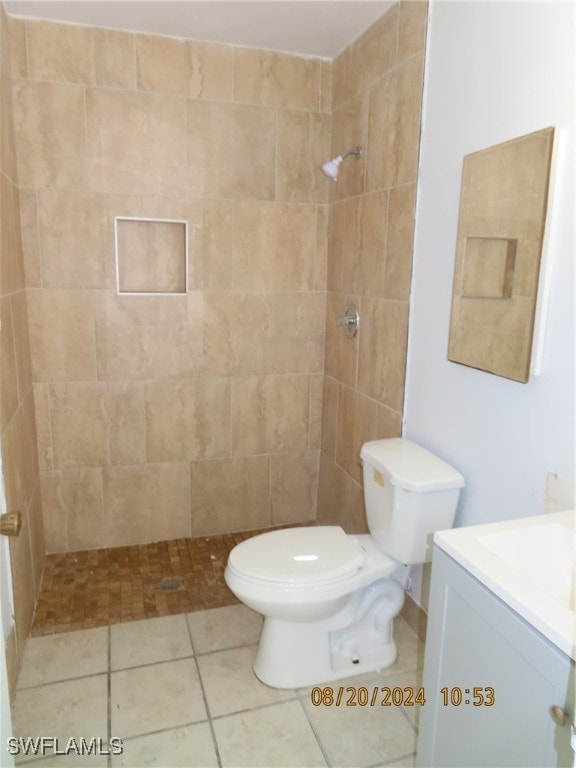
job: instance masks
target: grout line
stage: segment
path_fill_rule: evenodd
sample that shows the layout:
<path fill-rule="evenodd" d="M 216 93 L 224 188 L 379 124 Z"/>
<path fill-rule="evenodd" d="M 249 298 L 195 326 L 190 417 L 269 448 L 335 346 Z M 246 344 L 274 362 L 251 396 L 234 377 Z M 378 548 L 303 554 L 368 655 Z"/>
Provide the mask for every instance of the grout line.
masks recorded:
<path fill-rule="evenodd" d="M 315 737 L 319 747 L 325 760 L 327 767 L 331 768 L 332 764 L 327 751 L 324 746 L 321 739 L 319 734 L 310 718 L 309 719 L 308 713 L 304 704 L 304 696 L 299 694 L 298 698 L 305 717 Z"/>

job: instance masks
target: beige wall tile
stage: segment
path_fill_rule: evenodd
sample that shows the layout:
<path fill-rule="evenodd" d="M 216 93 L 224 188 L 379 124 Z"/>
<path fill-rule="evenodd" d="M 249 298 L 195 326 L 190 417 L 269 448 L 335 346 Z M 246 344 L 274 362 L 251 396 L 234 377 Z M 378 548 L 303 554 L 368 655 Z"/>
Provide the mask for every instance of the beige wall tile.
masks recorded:
<path fill-rule="evenodd" d="M 328 293 L 327 300 L 325 341 L 325 359 L 324 368 L 326 374 L 350 386 L 356 386 L 356 374 L 359 339 L 359 335 L 351 339 L 347 338 L 338 323 L 339 319 L 343 316 L 347 303 L 352 301 L 359 307 L 359 300 L 357 296 L 338 293 Z"/>
<path fill-rule="evenodd" d="M 216 43 L 207 43 L 196 41 L 188 42 L 191 65 L 190 94 L 193 98 L 210 99 L 228 101 L 232 100 L 233 84 L 233 47 Z"/>
<path fill-rule="evenodd" d="M 136 90 L 136 63 L 135 42 L 136 38 L 135 34 L 113 30 L 96 28 L 94 32 L 93 42 L 94 46 L 94 83 L 99 86 L 132 90 Z"/>
<path fill-rule="evenodd" d="M 22 246 L 25 282 L 28 288 L 41 286 L 42 276 L 41 268 L 37 210 L 37 194 L 35 189 L 20 189 L 19 193 Z"/>
<path fill-rule="evenodd" d="M 425 0 L 412 0 L 408 2 L 402 2 L 398 3 L 399 15 L 398 44 L 397 57 L 398 62 L 402 61 L 417 52 L 425 50 L 426 38 L 428 7 L 428 2 Z"/>
<path fill-rule="evenodd" d="M 12 295 L 12 316 L 14 324 L 14 335 L 16 367 L 19 401 L 23 400 L 30 390 L 32 385 L 31 357 L 30 350 L 26 295 L 25 291 L 20 291 Z"/>
<path fill-rule="evenodd" d="M 194 462 L 190 465 L 191 491 L 192 536 L 213 535 L 235 531 L 248 530 L 270 526 L 270 490 L 269 486 L 270 460 L 268 456 L 258 456 L 232 459 L 218 459 Z"/>
<path fill-rule="evenodd" d="M 242 198 L 268 200 L 274 199 L 275 180 L 276 113 L 274 109 L 264 107 L 188 100 L 188 171 L 191 189 L 197 194 L 203 194 L 209 198 Z"/>
<path fill-rule="evenodd" d="M 362 330 L 360 337 L 360 344 L 358 374 L 358 389 L 364 393 L 393 409 L 401 412 L 403 401 L 408 322 L 408 305 L 403 302 L 363 298 L 361 306 Z"/>
<path fill-rule="evenodd" d="M 329 209 L 329 205 L 317 205 L 316 210 L 317 218 L 316 245 L 314 261 L 314 291 L 325 291 L 327 286 L 328 258 L 328 229 Z"/>
<path fill-rule="evenodd" d="M 204 323 L 203 327 L 204 361 L 205 370 L 217 375 L 228 375 L 270 373 L 273 368 L 272 329 L 272 309 L 271 298 L 265 294 L 205 292 Z"/>
<path fill-rule="evenodd" d="M 358 205 L 356 258 L 352 266 L 352 275 L 349 280 L 345 280 L 345 284 L 351 284 L 353 292 L 365 295 L 372 295 L 383 296 L 386 292 L 386 272 L 388 200 L 388 194 L 386 191 L 363 195 Z"/>
<path fill-rule="evenodd" d="M 378 405 L 375 401 L 359 392 L 348 387 L 340 385 L 338 404 L 338 410 L 336 444 L 336 463 L 345 470 L 347 474 L 358 482 L 362 481 L 362 470 L 360 466 L 360 449 L 364 443 L 377 437 L 377 423 Z"/>
<path fill-rule="evenodd" d="M 238 201 L 233 204 L 232 281 L 233 288 L 238 290 L 255 291 L 263 290 L 298 291 L 310 290 L 313 286 L 314 276 L 314 258 L 316 242 L 316 211 L 314 206 L 247 201 Z"/>
<path fill-rule="evenodd" d="M 140 382 L 111 382 L 106 385 L 104 408 L 107 423 L 108 433 L 109 458 L 112 465 L 126 465 L 146 463 L 146 426 L 145 401 L 145 384 Z"/>
<path fill-rule="evenodd" d="M 232 434 L 232 453 L 237 456 L 276 452 L 299 451 L 308 448 L 309 420 L 309 404 L 310 400 L 309 377 L 305 375 L 286 375 L 282 376 L 258 376 L 236 377 L 232 380 L 231 399 Z"/>
<path fill-rule="evenodd" d="M 344 160 L 340 170 L 338 182 L 331 185 L 331 200 L 341 200 L 348 197 L 362 194 L 365 190 L 365 184 L 367 169 L 373 164 L 373 156 L 368 141 L 368 124 L 369 90 L 360 93 L 335 110 L 332 115 L 331 157 L 342 155 L 360 145 L 364 150 L 362 156 L 358 159 L 354 156 L 350 156 Z M 378 142 L 381 138 L 373 137 L 372 142 Z"/>
<path fill-rule="evenodd" d="M 370 92 L 369 136 L 368 153 L 370 160 L 368 167 L 367 186 L 370 191 L 415 181 L 417 173 L 418 152 L 420 132 L 420 114 L 422 97 L 423 55 L 416 55 L 398 66 L 387 75 L 375 83 Z"/>
<path fill-rule="evenodd" d="M 354 266 L 359 257 L 358 250 L 359 226 L 359 206 L 364 198 L 356 197 L 333 203 L 330 207 L 328 230 L 328 249 L 327 286 L 329 291 L 337 291 L 352 290 L 352 282 Z"/>
<path fill-rule="evenodd" d="M 50 187 L 62 189 L 82 189 L 86 179 L 86 137 L 84 95 L 84 88 L 80 86 L 48 82 L 18 81 L 14 85 L 14 121 L 17 126 L 16 139 L 18 162 L 18 174 L 20 185 L 26 187 Z"/>
<path fill-rule="evenodd" d="M 128 467 L 111 467 L 103 469 L 104 529 L 104 547 L 123 546 L 191 536 L 190 517 L 190 486 L 189 465 L 185 463 L 169 463 L 165 464 L 152 464 Z"/>
<path fill-rule="evenodd" d="M 192 71 L 188 44 L 184 41 L 152 35 L 139 34 L 135 36 L 136 42 L 137 77 L 139 90 L 174 93 L 182 95 L 188 95 L 190 91 L 190 83 Z"/>
<path fill-rule="evenodd" d="M 47 552 L 52 553 L 85 550 L 104 546 L 104 513 L 103 504 L 102 473 L 99 469 L 92 469 L 61 471 L 41 473 L 41 487 Z"/>
<path fill-rule="evenodd" d="M 318 486 L 318 475 L 319 451 L 315 450 L 304 453 L 273 455 L 270 460 L 271 525 L 281 525 L 299 522 L 315 521 Z"/>
<path fill-rule="evenodd" d="M 212 290 L 225 290 L 231 288 L 232 240 L 232 201 L 220 200 L 205 200 L 203 218 L 203 259 L 202 284 L 205 289 Z"/>
<path fill-rule="evenodd" d="M 402 433 L 402 416 L 400 412 L 391 409 L 384 405 L 378 404 L 377 439 L 388 438 L 401 437 Z"/>
<path fill-rule="evenodd" d="M 320 75 L 321 81 L 320 90 L 320 111 L 330 113 L 332 109 L 332 81 L 333 65 L 332 61 L 322 61 L 320 64 Z"/>
<path fill-rule="evenodd" d="M 320 61 L 313 59 L 309 59 L 280 53 L 244 48 L 234 48 L 234 99 L 241 103 L 271 106 L 280 106 L 286 109 L 305 109 L 317 111 L 320 103 Z"/>
<path fill-rule="evenodd" d="M 131 194 L 178 195 L 184 193 L 188 185 L 186 174 L 186 103 L 184 98 L 168 94 L 119 91 L 88 88 L 86 92 L 86 137 L 89 172 L 89 183 L 91 191 Z"/>
<path fill-rule="evenodd" d="M 359 483 L 351 481 L 351 506 L 347 522 L 346 531 L 350 533 L 360 534 L 369 533 L 369 530 L 366 516 L 363 486 Z"/>
<path fill-rule="evenodd" d="M 2 224 L 0 234 L 0 246 L 2 254 L 2 268 L 0 276 L 0 293 L 5 294 L 20 290 L 24 287 L 24 275 L 21 240 L 18 189 L 4 174 L 0 174 L 0 215 Z"/>
<path fill-rule="evenodd" d="M 330 115 L 282 109 L 278 113 L 278 130 L 276 168 L 276 200 L 299 202 L 327 202 L 331 182 L 320 170 L 321 164 L 329 159 L 330 149 Z"/>
<path fill-rule="evenodd" d="M 27 47 L 26 44 L 26 32 L 25 23 L 23 19 L 8 17 L 8 26 L 11 66 L 11 73 L 13 78 L 24 78 L 28 77 Z"/>
<path fill-rule="evenodd" d="M 309 439 L 308 444 L 310 449 L 320 449 L 322 440 L 322 411 L 323 389 L 323 373 L 318 373 L 310 375 L 310 406 L 309 429 Z"/>
<path fill-rule="evenodd" d="M 386 248 L 385 281 L 385 292 L 381 294 L 389 298 L 407 301 L 409 299 L 411 282 L 416 188 L 415 183 L 390 189 L 390 201 L 388 213 L 388 222 Z"/>
<path fill-rule="evenodd" d="M 323 381 L 322 422 L 322 451 L 331 459 L 335 461 L 337 426 L 339 383 L 333 378 L 324 374 Z"/>
<path fill-rule="evenodd" d="M 358 39 L 351 46 L 351 77 L 355 93 L 363 90 L 389 71 L 395 63 L 396 57 L 398 30 L 398 4 L 396 4 L 378 20 Z"/>
<path fill-rule="evenodd" d="M 106 411 L 106 384 L 99 382 L 67 382 L 51 384 L 49 390 L 49 404 L 54 463 L 54 469 L 80 469 L 110 465 L 109 426 Z"/>
<path fill-rule="evenodd" d="M 105 201 L 103 195 L 50 189 L 38 191 L 38 229 L 41 248 L 41 264 L 42 286 L 49 288 L 105 288 L 114 286 L 113 264 L 114 252 L 114 235 L 112 221 L 108 219 Z"/>
<path fill-rule="evenodd" d="M 14 616 L 19 656 L 23 651 L 32 621 L 35 603 L 36 593 L 33 588 L 33 569 L 28 527 L 29 521 L 26 515 L 23 520 L 21 534 L 17 537 L 11 537 L 9 542 L 10 552 L 10 561 L 12 576 L 12 586 L 14 603 L 17 608 Z"/>
<path fill-rule="evenodd" d="M 272 307 L 273 359 L 273 369 L 275 373 L 306 373 L 321 372 L 323 368 L 324 347 L 325 309 L 326 302 L 324 293 L 275 293 Z"/>
<path fill-rule="evenodd" d="M 26 22 L 29 78 L 36 80 L 90 84 L 94 81 L 93 62 L 93 29 L 85 27 L 39 21 Z"/>
<path fill-rule="evenodd" d="M 37 443 L 39 467 L 40 471 L 48 471 L 54 469 L 51 425 L 50 418 L 50 384 L 44 383 L 35 383 L 33 386 L 33 395 L 36 425 L 37 431 Z"/>
<path fill-rule="evenodd" d="M 126 293 L 166 293 L 181 294 L 187 291 L 186 265 L 187 261 L 187 229 L 185 223 L 178 221 L 116 220 L 117 270 L 119 291 Z"/>
<path fill-rule="evenodd" d="M 339 525 L 346 531 L 351 507 L 351 498 L 352 480 L 334 461 L 321 452 L 319 478 L 317 520 L 321 525 Z"/>
<path fill-rule="evenodd" d="M 146 383 L 147 454 L 149 462 L 159 462 L 213 458 L 229 454 L 230 438 L 230 379 L 210 377 L 179 381 L 158 380 Z"/>
<path fill-rule="evenodd" d="M 36 597 L 39 591 L 46 555 L 45 536 L 42 505 L 40 483 L 38 476 L 31 502 L 28 509 L 30 546 L 32 567 L 32 575 L 33 593 Z"/>
<path fill-rule="evenodd" d="M 183 378 L 194 373 L 197 366 L 201 340 L 196 339 L 197 323 L 189 327 L 188 318 L 190 296 L 119 296 L 111 292 L 98 291 L 95 300 L 96 334 L 98 377 L 105 380 L 145 379 L 157 378 Z"/>
<path fill-rule="evenodd" d="M 335 111 L 351 98 L 356 92 L 351 75 L 351 46 L 347 46 L 332 62 L 332 115 L 334 116 Z"/>
<path fill-rule="evenodd" d="M 16 359 L 16 352 L 14 340 L 14 326 L 12 314 L 12 302 L 10 296 L 1 296 L 0 301 L 0 368 L 2 372 L 2 385 L 0 389 L 0 431 L 3 431 L 10 421 L 17 409 L 19 404 Z"/>
<path fill-rule="evenodd" d="M 89 380 L 96 377 L 96 369 L 93 293 L 80 290 L 45 290 L 31 289 L 27 295 L 32 367 L 34 381 L 75 380 Z"/>

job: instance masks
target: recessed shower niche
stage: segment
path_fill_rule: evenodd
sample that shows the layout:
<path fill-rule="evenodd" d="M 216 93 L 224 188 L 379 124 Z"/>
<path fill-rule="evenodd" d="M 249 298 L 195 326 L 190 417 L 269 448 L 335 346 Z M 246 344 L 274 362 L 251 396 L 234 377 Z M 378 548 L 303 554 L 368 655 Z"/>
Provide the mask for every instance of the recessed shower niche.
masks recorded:
<path fill-rule="evenodd" d="M 187 294 L 188 274 L 187 221 L 179 220 L 115 217 L 115 246 L 117 289 L 118 294 L 171 295 Z"/>

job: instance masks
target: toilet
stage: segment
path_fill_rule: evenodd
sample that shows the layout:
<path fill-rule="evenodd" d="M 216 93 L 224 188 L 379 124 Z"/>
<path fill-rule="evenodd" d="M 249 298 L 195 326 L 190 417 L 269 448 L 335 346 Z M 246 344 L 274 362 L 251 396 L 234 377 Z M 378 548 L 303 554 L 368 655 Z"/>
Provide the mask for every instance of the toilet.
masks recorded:
<path fill-rule="evenodd" d="M 230 553 L 224 577 L 230 589 L 243 603 L 265 616 L 254 668 L 255 675 L 267 685 L 280 688 L 292 688 L 315 685 L 387 667 L 394 663 L 397 654 L 393 636 L 393 620 L 403 605 L 409 566 L 429 560 L 432 532 L 452 527 L 463 478 L 455 469 L 418 444 L 401 437 L 367 442 L 361 448 L 365 503 L 369 534 L 347 535 L 339 526 L 309 526 L 270 531 L 253 537 L 237 545 Z"/>

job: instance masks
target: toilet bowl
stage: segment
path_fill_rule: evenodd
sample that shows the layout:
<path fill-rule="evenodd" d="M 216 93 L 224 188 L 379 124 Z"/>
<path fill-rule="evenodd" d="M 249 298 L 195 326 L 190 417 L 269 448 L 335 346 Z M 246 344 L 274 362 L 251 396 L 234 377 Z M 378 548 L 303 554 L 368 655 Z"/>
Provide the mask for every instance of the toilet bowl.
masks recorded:
<path fill-rule="evenodd" d="M 362 448 L 365 499 L 369 534 L 347 535 L 339 526 L 312 526 L 270 531 L 239 543 L 230 553 L 224 577 L 232 592 L 246 605 L 265 617 L 253 671 L 261 681 L 273 687 L 291 688 L 318 684 L 389 666 L 396 660 L 396 648 L 393 637 L 393 620 L 403 605 L 408 566 L 426 560 L 429 535 L 432 531 L 452 526 L 463 477 L 450 466 L 411 441 L 397 438 L 366 443 Z"/>

